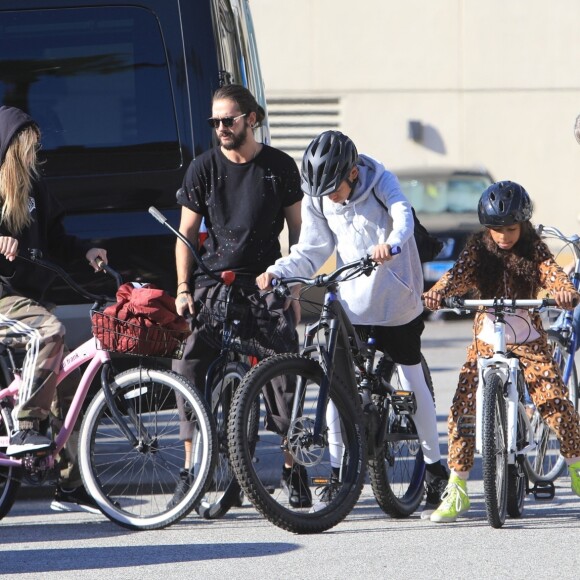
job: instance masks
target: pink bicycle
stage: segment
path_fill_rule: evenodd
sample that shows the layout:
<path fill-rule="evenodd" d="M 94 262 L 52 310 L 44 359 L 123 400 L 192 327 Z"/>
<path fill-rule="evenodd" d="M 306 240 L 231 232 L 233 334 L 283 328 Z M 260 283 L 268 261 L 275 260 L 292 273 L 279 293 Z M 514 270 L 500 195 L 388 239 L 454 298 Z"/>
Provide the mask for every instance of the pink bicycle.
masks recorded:
<path fill-rule="evenodd" d="M 84 485 L 105 516 L 123 527 L 136 530 L 163 528 L 185 517 L 207 490 L 217 458 L 217 443 L 212 419 L 206 403 L 187 379 L 156 364 L 155 359 L 139 357 L 138 366 L 120 373 L 115 372 L 109 351 L 103 349 L 100 340 L 91 338 L 62 359 L 58 383 L 79 367 L 86 365 L 69 410 L 49 452 L 13 458 L 5 454 L 13 424 L 13 412 L 21 383 L 18 354 L 5 346 L 0 346 L 0 518 L 6 516 L 14 503 L 22 481 L 38 484 L 55 477 L 59 453 L 67 442 L 80 415 L 91 384 L 99 371 L 101 386 L 86 410 L 79 433 L 78 454 L 80 470 Z M 126 321 L 106 320 L 106 331 L 128 332 L 118 343 L 131 341 L 133 354 L 172 357 L 180 356 L 182 341 L 169 331 L 158 326 L 152 329 L 130 329 Z M 196 424 L 193 444 L 196 460 L 190 469 L 189 487 L 181 499 L 174 499 L 174 492 L 180 483 L 185 462 L 183 442 L 179 437 L 180 418 L 177 403 L 178 397 L 184 401 L 185 419 Z M 103 322 L 103 308 L 110 298 L 89 293 L 77 284 L 59 266 L 32 255 L 32 261 L 56 273 L 86 300 L 93 301 L 93 332 L 98 333 L 95 321 Z M 120 275 L 103 263 L 103 270 L 120 282 Z"/>

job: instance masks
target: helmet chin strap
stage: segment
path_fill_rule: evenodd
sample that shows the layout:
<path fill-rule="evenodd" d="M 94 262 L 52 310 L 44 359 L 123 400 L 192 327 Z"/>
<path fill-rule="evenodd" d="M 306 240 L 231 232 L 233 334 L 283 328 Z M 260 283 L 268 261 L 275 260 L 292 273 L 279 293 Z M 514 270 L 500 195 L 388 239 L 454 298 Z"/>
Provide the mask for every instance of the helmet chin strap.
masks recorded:
<path fill-rule="evenodd" d="M 353 193 L 356 185 L 358 181 L 358 174 L 353 181 L 349 180 L 351 179 L 345 178 L 346 183 L 348 184 L 351 189 L 346 201 L 349 201 L 352 196 Z"/>

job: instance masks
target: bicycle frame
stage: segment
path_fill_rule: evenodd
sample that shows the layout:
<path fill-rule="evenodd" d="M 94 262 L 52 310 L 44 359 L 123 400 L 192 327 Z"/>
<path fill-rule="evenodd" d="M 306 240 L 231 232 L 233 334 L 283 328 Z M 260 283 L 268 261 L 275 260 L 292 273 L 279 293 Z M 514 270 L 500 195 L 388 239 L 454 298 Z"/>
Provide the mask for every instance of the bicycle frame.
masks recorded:
<path fill-rule="evenodd" d="M 320 441 L 324 427 L 324 422 L 329 390 L 335 371 L 342 377 L 348 377 L 347 383 L 356 391 L 356 383 L 355 367 L 352 352 L 353 346 L 357 351 L 361 351 L 361 342 L 337 296 L 337 289 L 337 283 L 328 286 L 325 293 L 320 319 L 306 326 L 302 354 L 310 356 L 316 351 L 319 362 L 324 371 L 317 403 L 316 418 L 313 430 L 314 441 Z M 298 384 L 296 390 L 291 417 L 292 422 L 299 416 L 302 402 L 302 395 L 303 385 Z M 315 339 L 321 327 L 325 330 L 326 344 L 315 344 Z M 344 356 L 335 357 L 338 350 L 344 352 Z M 356 341 L 355 345 L 351 344 L 352 338 Z"/>
<path fill-rule="evenodd" d="M 531 424 L 525 412 L 520 415 L 524 420 L 528 443 L 523 449 L 517 450 L 517 432 L 518 410 L 520 403 L 520 394 L 518 390 L 518 379 L 521 373 L 519 359 L 508 354 L 505 333 L 507 323 L 504 316 L 506 310 L 512 310 L 518 308 L 529 309 L 538 308 L 550 305 L 555 305 L 555 301 L 551 299 L 523 299 L 513 300 L 509 299 L 465 300 L 451 298 L 447 301 L 452 307 L 461 309 L 476 310 L 482 307 L 494 309 L 493 341 L 492 343 L 494 354 L 489 358 L 478 357 L 478 366 L 479 380 L 476 395 L 475 440 L 476 451 L 481 454 L 483 445 L 482 440 L 482 427 L 483 394 L 489 374 L 499 374 L 503 384 L 503 395 L 507 404 L 508 464 L 514 465 L 517 456 L 524 455 L 536 448 Z"/>
<path fill-rule="evenodd" d="M 494 355 L 490 358 L 484 358 L 478 357 L 479 380 L 476 395 L 476 434 L 475 443 L 477 452 L 481 454 L 483 446 L 482 435 L 483 428 L 481 419 L 483 415 L 483 391 L 486 387 L 488 377 L 491 373 L 500 375 L 504 388 L 504 395 L 507 405 L 507 424 L 508 464 L 515 464 L 517 455 L 524 455 L 532 450 L 537 446 L 534 442 L 531 424 L 526 414 L 523 414 L 529 443 L 525 448 L 517 450 L 517 432 L 518 410 L 520 403 L 520 395 L 518 391 L 518 378 L 521 373 L 519 359 L 515 357 L 507 357 L 506 352 L 505 329 L 506 323 L 503 311 L 498 311 L 494 323 L 494 334 L 493 343 Z"/>
<path fill-rule="evenodd" d="M 579 338 L 576 333 L 573 319 L 574 315 L 574 310 L 563 312 L 562 322 L 557 324 L 557 328 L 564 339 L 566 339 L 566 350 L 569 355 L 562 372 L 564 384 L 567 385 L 574 367 L 574 357 L 577 347 Z M 570 245 L 574 255 L 574 268 L 572 276 L 572 282 L 576 290 L 580 290 L 580 236 L 575 234 L 571 236 L 567 237 L 559 230 L 555 227 L 539 225 L 538 228 L 538 233 L 548 238 L 554 238 Z"/>
<path fill-rule="evenodd" d="M 88 366 L 83 373 L 69 409 L 64 419 L 62 427 L 59 431 L 55 443 L 55 448 L 48 457 L 49 467 L 53 467 L 56 455 L 62 450 L 69 438 L 80 413 L 92 382 L 100 368 L 110 363 L 111 358 L 109 352 L 97 349 L 97 342 L 95 338 L 91 338 L 77 348 L 63 359 L 57 379 L 57 385 L 61 383 L 67 376 L 82 365 L 88 362 Z M 14 379 L 10 385 L 0 391 L 0 400 L 17 395 L 21 384 L 21 376 L 15 372 Z M 17 467 L 22 465 L 23 460 L 12 458 L 0 452 L 0 466 L 12 466 Z M 8 437 L 0 438 L 0 446 L 8 447 Z"/>

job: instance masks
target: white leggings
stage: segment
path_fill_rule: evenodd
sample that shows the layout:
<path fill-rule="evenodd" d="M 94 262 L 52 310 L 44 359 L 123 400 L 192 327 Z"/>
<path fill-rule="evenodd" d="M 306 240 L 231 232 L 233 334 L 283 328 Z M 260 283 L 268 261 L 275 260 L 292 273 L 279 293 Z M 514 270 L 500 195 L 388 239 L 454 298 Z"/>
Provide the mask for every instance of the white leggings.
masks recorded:
<path fill-rule="evenodd" d="M 435 463 L 441 459 L 435 406 L 424 376 L 421 363 L 414 365 L 398 365 L 397 369 L 401 386 L 404 390 L 414 391 L 417 407 L 414 417 L 415 425 L 419 436 L 424 457 L 426 463 Z M 338 411 L 333 403 L 329 402 L 326 413 L 326 419 L 328 428 L 329 450 L 332 468 L 340 468 L 342 461 L 343 443 L 340 428 Z"/>

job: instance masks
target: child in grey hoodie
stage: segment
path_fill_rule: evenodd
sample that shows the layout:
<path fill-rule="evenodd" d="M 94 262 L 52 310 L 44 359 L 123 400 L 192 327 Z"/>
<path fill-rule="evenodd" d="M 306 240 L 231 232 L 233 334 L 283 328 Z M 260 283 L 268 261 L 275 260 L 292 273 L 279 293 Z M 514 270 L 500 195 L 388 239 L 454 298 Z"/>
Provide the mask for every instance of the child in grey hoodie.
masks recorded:
<path fill-rule="evenodd" d="M 402 386 L 415 393 L 418 408 L 414 417 L 427 468 L 427 501 L 422 516 L 427 518 L 438 505 L 449 475 L 441 463 L 434 403 L 425 380 L 421 364 L 421 336 L 423 329 L 421 294 L 423 290 L 422 268 L 413 234 L 414 224 L 411 207 L 401 190 L 396 176 L 385 169 L 382 164 L 365 155 L 359 155 L 352 140 L 338 131 L 325 131 L 312 141 L 304 154 L 301 173 L 301 187 L 305 194 L 302 205 L 302 227 L 299 242 L 292 247 L 289 256 L 280 259 L 256 280 L 261 290 L 269 288 L 273 278 L 294 276 L 311 277 L 336 250 L 338 266 L 354 261 L 368 254 L 381 265 L 369 276 L 362 276 L 341 285 L 339 291 L 341 302 L 353 324 L 363 331 L 373 326 L 378 348 L 387 353 L 399 366 Z M 391 255 L 391 248 L 399 246 L 402 252 L 395 256 Z"/>

